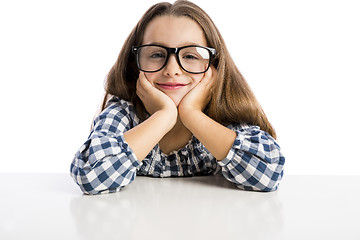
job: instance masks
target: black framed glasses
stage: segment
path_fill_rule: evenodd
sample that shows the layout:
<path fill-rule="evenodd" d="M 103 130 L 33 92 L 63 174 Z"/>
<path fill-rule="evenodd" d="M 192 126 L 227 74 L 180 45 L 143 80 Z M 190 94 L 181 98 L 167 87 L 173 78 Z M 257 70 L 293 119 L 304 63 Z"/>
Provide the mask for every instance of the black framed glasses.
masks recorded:
<path fill-rule="evenodd" d="M 153 44 L 149 44 L 147 45 L 133 46 L 132 51 L 136 56 L 137 65 L 139 69 L 144 72 L 155 72 L 159 71 L 164 68 L 168 61 L 170 55 L 175 54 L 178 63 L 183 70 L 189 73 L 196 74 L 200 74 L 205 72 L 209 69 L 212 58 L 216 54 L 216 50 L 212 48 L 194 45 L 187 46 L 176 48 L 170 48 L 159 45 Z"/>

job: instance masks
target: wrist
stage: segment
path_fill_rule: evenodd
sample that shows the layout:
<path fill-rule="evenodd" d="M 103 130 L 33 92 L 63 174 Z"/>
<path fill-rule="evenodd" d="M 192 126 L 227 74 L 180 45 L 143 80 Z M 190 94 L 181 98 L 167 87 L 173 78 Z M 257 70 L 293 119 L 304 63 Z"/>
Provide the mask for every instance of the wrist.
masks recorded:
<path fill-rule="evenodd" d="M 178 107 L 178 113 L 180 117 L 182 116 L 186 116 L 192 113 L 193 112 L 200 111 L 202 111 L 198 109 L 191 105 L 187 106 L 186 106 L 182 104 L 181 103 Z"/>
<path fill-rule="evenodd" d="M 200 115 L 205 114 L 200 110 L 192 108 L 185 108 L 187 109 L 182 108 L 184 109 L 179 109 L 179 117 L 183 124 L 188 128 L 190 124 L 192 124 L 195 118 Z"/>
<path fill-rule="evenodd" d="M 163 123 L 166 127 L 167 125 L 170 131 L 176 123 L 178 115 L 177 108 L 165 108 L 156 112 L 155 114 L 159 116 L 160 120 L 161 118 Z"/>

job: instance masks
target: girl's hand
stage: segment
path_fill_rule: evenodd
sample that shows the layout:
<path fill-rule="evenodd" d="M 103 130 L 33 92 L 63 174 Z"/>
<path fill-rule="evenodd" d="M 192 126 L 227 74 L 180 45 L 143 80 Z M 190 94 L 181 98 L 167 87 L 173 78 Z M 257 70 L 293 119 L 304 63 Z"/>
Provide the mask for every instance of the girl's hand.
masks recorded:
<path fill-rule="evenodd" d="M 156 112 L 161 110 L 165 110 L 172 111 L 177 117 L 177 110 L 176 106 L 172 100 L 171 98 L 170 98 L 165 94 L 156 88 L 149 82 L 144 73 L 145 72 L 140 72 L 139 77 L 137 81 L 136 92 L 139 98 L 140 98 L 149 114 L 152 115 Z"/>
<path fill-rule="evenodd" d="M 188 114 L 185 112 L 188 112 L 194 110 L 199 111 L 203 111 L 207 104 L 209 103 L 211 95 L 212 88 L 214 85 L 215 80 L 216 82 L 217 73 L 216 69 L 212 66 L 211 66 L 208 71 L 204 74 L 204 76 L 201 80 L 191 91 L 187 93 L 181 101 L 178 107 L 180 117 L 183 114 Z"/>

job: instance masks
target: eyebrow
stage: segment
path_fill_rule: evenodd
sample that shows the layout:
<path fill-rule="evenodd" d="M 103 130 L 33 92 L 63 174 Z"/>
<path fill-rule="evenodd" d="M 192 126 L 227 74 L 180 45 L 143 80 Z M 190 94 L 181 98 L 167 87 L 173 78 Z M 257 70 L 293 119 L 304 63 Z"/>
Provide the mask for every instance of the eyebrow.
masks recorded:
<path fill-rule="evenodd" d="M 189 46 L 194 45 L 198 46 L 202 46 L 202 44 L 200 44 L 192 42 L 185 42 L 181 44 L 179 44 L 181 45 L 177 47 Z M 150 44 L 159 45 L 167 47 L 171 47 L 166 44 L 161 42 L 151 42 L 149 43 L 145 43 L 144 45 Z"/>

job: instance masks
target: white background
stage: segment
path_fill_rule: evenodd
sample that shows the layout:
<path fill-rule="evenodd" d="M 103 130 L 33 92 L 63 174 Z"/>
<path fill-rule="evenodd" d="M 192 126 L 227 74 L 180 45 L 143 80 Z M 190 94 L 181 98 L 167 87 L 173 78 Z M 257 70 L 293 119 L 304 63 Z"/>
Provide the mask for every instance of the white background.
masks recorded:
<path fill-rule="evenodd" d="M 222 34 L 237 65 L 251 86 L 278 134 L 278 139 L 286 158 L 286 174 L 360 174 L 359 137 L 360 69 L 360 8 L 356 0 L 321 1 L 317 0 L 293 1 L 266 0 L 250 1 L 221 1 L 193 0 L 210 15 Z M 14 1 L 0 1 L 0 113 L 1 136 L 0 141 L 0 172 L 56 172 L 67 173 L 74 154 L 87 138 L 92 120 L 103 95 L 103 83 L 107 73 L 114 63 L 125 39 L 142 15 L 155 1 L 37 1 Z"/>

